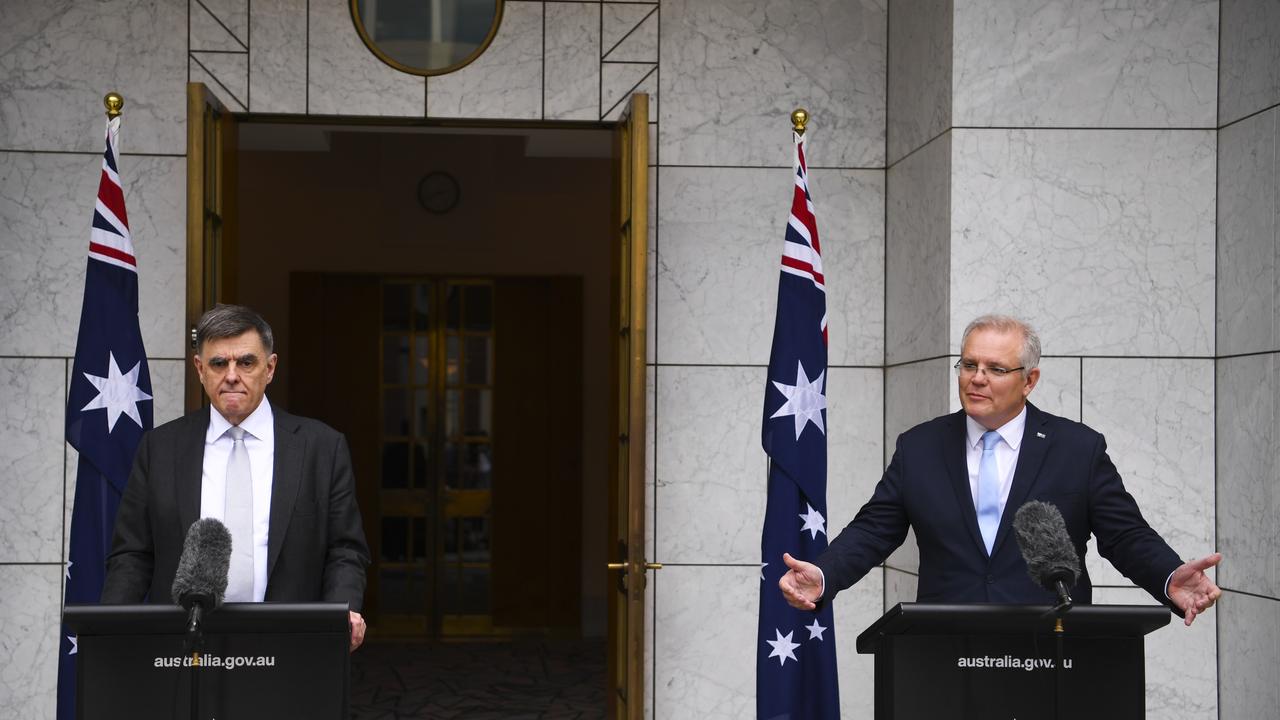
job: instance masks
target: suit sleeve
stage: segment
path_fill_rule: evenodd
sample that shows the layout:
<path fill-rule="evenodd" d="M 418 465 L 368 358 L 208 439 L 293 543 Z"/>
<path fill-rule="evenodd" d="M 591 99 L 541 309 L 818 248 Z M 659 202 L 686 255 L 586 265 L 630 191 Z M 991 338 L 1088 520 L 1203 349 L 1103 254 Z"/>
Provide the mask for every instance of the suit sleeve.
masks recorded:
<path fill-rule="evenodd" d="M 1182 614 L 1165 595 L 1165 583 L 1169 576 L 1182 562 L 1177 554 L 1144 519 L 1134 499 L 1126 490 L 1117 470 L 1107 454 L 1105 440 L 1099 434 L 1092 452 L 1089 511 L 1091 528 L 1096 538 L 1099 554 L 1112 563 L 1114 567 L 1136 584 L 1143 588 L 1159 602 Z"/>
<path fill-rule="evenodd" d="M 356 500 L 351 458 L 345 437 L 339 436 L 334 451 L 332 485 L 329 495 L 329 506 L 327 512 L 327 544 L 323 578 L 323 600 L 328 601 L 347 601 L 353 611 L 361 611 L 366 583 L 366 567 L 370 561 L 369 553 Z"/>
<path fill-rule="evenodd" d="M 861 508 L 855 517 L 830 544 L 828 549 L 814 561 L 823 573 L 825 584 L 822 601 L 829 601 L 840 591 L 852 586 L 889 556 L 904 541 L 909 525 L 908 513 L 902 497 L 905 459 L 900 436 L 893 458 L 868 502 Z"/>
<path fill-rule="evenodd" d="M 131 472 L 117 513 L 110 553 L 107 558 L 107 571 L 101 598 L 103 604 L 142 603 L 152 582 L 155 559 L 154 542 L 148 506 L 150 471 L 150 432 L 139 445 Z"/>

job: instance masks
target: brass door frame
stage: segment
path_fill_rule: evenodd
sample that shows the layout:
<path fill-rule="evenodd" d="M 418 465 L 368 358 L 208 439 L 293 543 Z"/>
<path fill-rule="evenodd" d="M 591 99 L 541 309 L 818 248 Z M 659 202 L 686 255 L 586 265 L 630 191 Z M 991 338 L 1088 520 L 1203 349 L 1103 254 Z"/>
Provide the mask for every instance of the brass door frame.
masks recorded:
<path fill-rule="evenodd" d="M 188 334 L 183 347 L 189 352 L 195 352 L 195 326 L 203 312 L 218 302 L 233 300 L 233 269 L 236 265 L 235 226 L 235 164 L 238 149 L 236 119 L 203 83 L 187 83 L 187 259 L 185 316 Z M 205 402 L 205 396 L 192 366 L 187 363 L 184 386 L 185 411 L 198 410 Z"/>

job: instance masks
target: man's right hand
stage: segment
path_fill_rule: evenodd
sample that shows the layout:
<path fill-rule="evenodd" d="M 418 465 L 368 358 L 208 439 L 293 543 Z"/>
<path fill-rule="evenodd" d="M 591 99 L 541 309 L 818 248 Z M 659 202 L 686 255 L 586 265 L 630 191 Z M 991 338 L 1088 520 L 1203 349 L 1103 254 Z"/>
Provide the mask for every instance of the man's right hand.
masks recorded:
<path fill-rule="evenodd" d="M 815 565 L 794 558 L 785 552 L 782 558 L 789 569 L 779 580 L 779 586 L 788 604 L 797 609 L 810 611 L 816 608 L 815 602 L 823 596 L 823 575 Z"/>

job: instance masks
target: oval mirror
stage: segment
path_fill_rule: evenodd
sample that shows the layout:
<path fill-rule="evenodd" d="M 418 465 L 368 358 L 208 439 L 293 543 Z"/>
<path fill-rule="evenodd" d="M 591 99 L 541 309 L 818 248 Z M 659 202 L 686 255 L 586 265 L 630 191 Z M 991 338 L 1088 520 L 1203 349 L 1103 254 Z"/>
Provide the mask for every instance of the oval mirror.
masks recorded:
<path fill-rule="evenodd" d="M 363 42 L 382 61 L 401 71 L 424 76 L 440 75 L 456 70 L 470 63 L 486 49 L 496 34 L 502 15 L 502 0 L 349 0 L 353 21 Z"/>

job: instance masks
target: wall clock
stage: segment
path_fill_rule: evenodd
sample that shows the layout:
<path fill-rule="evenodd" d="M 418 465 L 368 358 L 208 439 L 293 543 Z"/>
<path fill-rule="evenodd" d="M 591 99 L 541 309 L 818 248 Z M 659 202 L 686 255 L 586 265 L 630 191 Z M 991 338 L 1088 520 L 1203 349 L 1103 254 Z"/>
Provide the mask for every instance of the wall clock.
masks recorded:
<path fill-rule="evenodd" d="M 451 174 L 441 171 L 433 171 L 424 176 L 420 181 L 418 187 L 418 201 L 423 208 L 434 214 L 444 214 L 456 208 L 460 200 L 461 190 L 458 180 Z"/>

